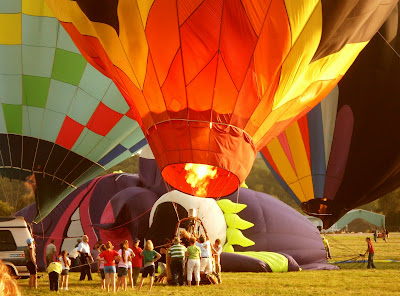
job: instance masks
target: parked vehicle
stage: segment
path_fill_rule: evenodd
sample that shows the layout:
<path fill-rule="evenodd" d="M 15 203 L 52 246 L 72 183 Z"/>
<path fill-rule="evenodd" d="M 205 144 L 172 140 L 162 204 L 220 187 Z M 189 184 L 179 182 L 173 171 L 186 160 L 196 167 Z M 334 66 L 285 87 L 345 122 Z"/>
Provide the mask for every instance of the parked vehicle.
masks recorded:
<path fill-rule="evenodd" d="M 4 264 L 8 266 L 11 273 L 13 275 L 20 278 L 24 277 L 29 277 L 29 272 L 25 264 L 25 259 L 24 250 L 27 246 L 27 239 L 31 237 L 31 233 L 27 224 L 23 217 L 0 217 L 0 258 Z"/>

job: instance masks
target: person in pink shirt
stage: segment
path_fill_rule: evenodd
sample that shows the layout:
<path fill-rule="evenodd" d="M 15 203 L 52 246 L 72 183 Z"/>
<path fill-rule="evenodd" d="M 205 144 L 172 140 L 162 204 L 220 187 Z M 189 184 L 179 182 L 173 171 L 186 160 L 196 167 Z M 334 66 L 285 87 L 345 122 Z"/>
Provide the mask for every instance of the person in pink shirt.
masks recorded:
<path fill-rule="evenodd" d="M 132 258 L 132 271 L 133 281 L 132 283 L 132 278 L 130 279 L 131 287 L 136 286 L 137 286 L 137 280 L 139 276 L 142 265 L 143 258 L 142 254 L 141 254 L 143 250 L 139 246 L 140 239 L 136 238 L 133 241 L 133 245 L 132 250 L 134 255 Z"/>

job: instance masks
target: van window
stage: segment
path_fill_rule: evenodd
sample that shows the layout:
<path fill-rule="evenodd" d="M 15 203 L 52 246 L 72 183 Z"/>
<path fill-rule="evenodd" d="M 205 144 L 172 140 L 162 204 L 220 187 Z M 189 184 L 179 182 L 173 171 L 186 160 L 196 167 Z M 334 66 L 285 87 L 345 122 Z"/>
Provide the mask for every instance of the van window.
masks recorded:
<path fill-rule="evenodd" d="M 17 248 L 17 246 L 15 242 L 12 234 L 11 231 L 7 230 L 0 230 L 0 251 L 15 251 Z"/>

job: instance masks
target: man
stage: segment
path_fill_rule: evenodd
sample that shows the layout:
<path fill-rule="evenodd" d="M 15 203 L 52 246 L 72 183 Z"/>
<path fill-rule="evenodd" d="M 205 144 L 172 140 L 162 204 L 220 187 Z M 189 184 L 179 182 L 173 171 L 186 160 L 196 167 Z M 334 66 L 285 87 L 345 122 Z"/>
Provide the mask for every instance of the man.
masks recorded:
<path fill-rule="evenodd" d="M 331 259 L 330 247 L 328 239 L 324 236 L 322 238 L 324 246 L 326 251 L 327 257 L 327 259 Z"/>
<path fill-rule="evenodd" d="M 81 270 L 80 281 L 84 280 L 87 274 L 87 276 L 89 281 L 92 280 L 90 265 L 91 262 L 93 262 L 93 258 L 90 251 L 90 247 L 88 243 L 89 239 L 87 235 L 82 236 L 82 242 L 79 243 L 77 250 L 80 254 L 80 258 Z"/>
<path fill-rule="evenodd" d="M 57 249 L 54 243 L 55 242 L 53 238 L 48 246 L 47 244 L 46 252 L 46 256 L 45 254 L 46 260 L 46 266 L 49 266 L 50 263 L 54 261 L 54 256 L 56 255 L 57 251 Z"/>
<path fill-rule="evenodd" d="M 206 236 L 202 235 L 199 238 L 199 242 L 196 242 L 196 246 L 200 247 L 201 252 L 200 267 L 200 271 L 205 273 L 208 277 L 212 272 L 213 271 L 211 257 L 212 256 L 211 249 L 211 245 L 209 239 L 209 238 L 206 233 Z"/>
<path fill-rule="evenodd" d="M 180 244 L 181 240 L 177 237 L 176 236 L 173 240 L 173 245 L 169 248 L 168 253 L 171 259 L 170 269 L 176 286 L 179 284 L 181 287 L 184 283 L 185 260 L 185 254 L 187 250 L 186 247 Z"/>
<path fill-rule="evenodd" d="M 365 256 L 368 252 L 368 263 L 367 267 L 368 269 L 372 267 L 372 268 L 376 268 L 373 261 L 374 255 L 374 250 L 370 237 L 367 237 L 366 239 L 367 245 L 367 249 L 364 255 Z"/>

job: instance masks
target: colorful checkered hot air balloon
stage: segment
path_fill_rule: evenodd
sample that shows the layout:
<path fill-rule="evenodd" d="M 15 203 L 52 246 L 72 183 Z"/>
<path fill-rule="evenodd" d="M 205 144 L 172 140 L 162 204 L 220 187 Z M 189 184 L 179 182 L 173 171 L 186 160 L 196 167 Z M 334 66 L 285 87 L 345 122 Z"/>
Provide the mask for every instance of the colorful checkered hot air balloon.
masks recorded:
<path fill-rule="evenodd" d="M 3 0 L 0 4 L 0 160 L 1 187 L 0 195 L 15 206 L 18 199 L 27 192 L 23 182 L 27 181 L 28 191 L 35 192 L 39 208 L 43 217 L 75 187 L 129 157 L 137 150 L 146 143 L 142 132 L 135 120 L 129 107 L 112 81 L 100 73 L 84 59 L 68 35 L 43 0 Z"/>
<path fill-rule="evenodd" d="M 322 219 L 327 229 L 349 210 L 370 202 L 400 187 L 400 134 L 398 130 L 400 123 L 398 112 L 400 108 L 400 54 L 399 16 L 397 6 L 389 18 L 356 60 L 339 84 L 325 99 L 306 115 L 293 124 L 261 150 L 270 168 L 280 182 L 299 204 L 305 213 L 316 216 Z"/>
<path fill-rule="evenodd" d="M 87 60 L 113 80 L 131 107 L 151 147 L 165 180 L 176 189 L 194 195 L 202 188 L 200 196 L 219 197 L 235 192 L 248 174 L 258 150 L 275 137 L 286 127 L 314 107 L 337 83 L 362 49 L 376 32 L 396 4 L 398 0 L 344 0 L 340 1 L 324 0 L 177 0 L 117 0 L 113 1 L 63 0 L 46 0 Z M 189 178 L 198 176 L 200 171 L 208 182 L 188 182 Z M 189 171 L 197 167 L 191 164 L 209 165 L 200 167 L 193 176 Z"/>

